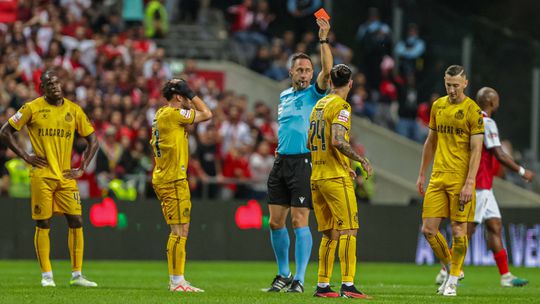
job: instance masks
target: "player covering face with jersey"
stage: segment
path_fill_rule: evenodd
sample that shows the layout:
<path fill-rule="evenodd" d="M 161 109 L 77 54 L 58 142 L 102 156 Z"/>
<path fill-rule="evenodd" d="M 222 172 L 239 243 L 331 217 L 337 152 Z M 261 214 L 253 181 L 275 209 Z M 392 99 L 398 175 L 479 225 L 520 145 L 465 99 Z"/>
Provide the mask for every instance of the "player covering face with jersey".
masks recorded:
<path fill-rule="evenodd" d="M 203 292 L 204 290 L 193 286 L 185 280 L 184 273 L 186 257 L 186 246 L 191 216 L 191 203 L 189 186 L 187 180 L 187 173 L 189 153 L 189 135 L 186 130 L 187 125 L 207 120 L 212 117 L 212 113 L 206 104 L 195 94 L 183 79 L 172 79 L 167 82 L 162 91 L 162 96 L 169 101 L 167 105 L 160 108 L 156 113 L 152 125 L 152 137 L 150 143 L 154 151 L 155 166 L 152 177 L 153 188 L 160 202 L 164 218 L 171 230 L 167 244 L 167 260 L 169 275 L 169 290 L 173 292 Z"/>

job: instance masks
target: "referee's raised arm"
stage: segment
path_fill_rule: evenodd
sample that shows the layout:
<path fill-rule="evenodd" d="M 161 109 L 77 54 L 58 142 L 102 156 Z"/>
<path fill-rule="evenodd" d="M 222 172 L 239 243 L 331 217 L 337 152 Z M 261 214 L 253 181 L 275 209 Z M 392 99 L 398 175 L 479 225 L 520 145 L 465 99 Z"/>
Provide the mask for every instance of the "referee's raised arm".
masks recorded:
<path fill-rule="evenodd" d="M 317 77 L 317 84 L 318 88 L 325 90 L 327 89 L 329 84 L 330 74 L 333 64 L 333 59 L 329 42 L 327 37 L 330 29 L 330 25 L 328 20 L 319 18 L 316 21 L 319 27 L 318 37 L 319 37 L 321 55 L 321 70 Z"/>

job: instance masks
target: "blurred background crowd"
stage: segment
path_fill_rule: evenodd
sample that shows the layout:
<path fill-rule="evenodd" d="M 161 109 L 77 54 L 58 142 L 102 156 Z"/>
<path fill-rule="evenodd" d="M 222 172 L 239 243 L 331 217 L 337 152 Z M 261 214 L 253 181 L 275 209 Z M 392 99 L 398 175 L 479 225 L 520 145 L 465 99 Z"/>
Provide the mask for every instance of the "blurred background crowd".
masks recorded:
<path fill-rule="evenodd" d="M 163 83 L 175 74 L 168 60 L 168 50 L 160 46 L 159 41 L 167 36 L 172 24 L 194 24 L 204 22 L 201 10 L 212 10 L 223 16 L 227 28 L 226 39 L 240 52 L 241 62 L 254 71 L 276 81 L 288 82 L 289 55 L 301 51 L 312 56 L 316 74 L 320 68 L 319 46 L 313 13 L 323 5 L 321 0 L 300 1 L 282 0 L 277 3 L 267 0 L 222 1 L 188 0 L 132 0 L 128 1 L 114 0 L 17 0 L 0 2 L 0 122 L 5 123 L 24 103 L 40 96 L 39 79 L 42 72 L 52 66 L 61 67 L 64 97 L 79 103 L 93 123 L 100 145 L 97 157 L 78 184 L 83 197 L 100 197 L 109 191 L 124 199 L 152 195 L 149 185 L 153 163 L 149 141 L 151 123 L 156 109 L 165 104 L 159 93 Z M 212 121 L 190 126 L 190 154 L 189 179 L 194 196 L 252 198 L 264 198 L 266 194 L 266 180 L 271 169 L 277 141 L 276 106 L 271 108 L 272 101 L 248 101 L 248 97 L 231 90 L 225 90 L 216 81 L 199 76 L 197 60 L 186 58 L 180 74 L 215 112 Z M 379 10 L 373 6 L 367 13 L 367 19 L 355 21 L 354 45 L 346 45 L 338 40 L 333 32 L 329 36 L 335 64 L 345 63 L 355 70 L 354 86 L 348 99 L 355 113 L 417 142 L 423 142 L 427 134 L 431 103 L 440 96 L 431 84 L 433 77 L 426 69 L 424 57 L 429 47 L 422 38 L 420 27 L 411 22 L 405 27 L 402 41 L 394 41 L 391 26 L 382 18 Z M 28 198 L 28 167 L 3 145 L 0 149 L 1 194 Z M 363 180 L 360 173 L 357 182 L 357 194 L 361 201 L 368 202 L 374 190 L 373 182 Z M 78 166 L 85 141 L 77 140 L 74 147 L 73 166 Z M 24 130 L 18 133 L 18 139 L 27 150 L 31 149 L 28 135 Z M 280 30 L 282 18 L 287 18 L 288 29 Z M 360 153 L 366 154 L 362 145 L 354 144 Z M 506 147 L 512 153 L 509 142 Z"/>

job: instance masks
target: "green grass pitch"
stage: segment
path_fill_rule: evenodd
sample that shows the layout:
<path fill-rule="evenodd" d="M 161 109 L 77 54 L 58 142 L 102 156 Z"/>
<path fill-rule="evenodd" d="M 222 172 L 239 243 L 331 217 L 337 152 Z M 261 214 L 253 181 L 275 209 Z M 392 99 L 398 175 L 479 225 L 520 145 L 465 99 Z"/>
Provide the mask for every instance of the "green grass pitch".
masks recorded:
<path fill-rule="evenodd" d="M 214 262 L 188 261 L 186 268 L 186 277 L 195 286 L 205 289 L 206 293 L 171 293 L 166 288 L 168 280 L 166 263 L 159 261 L 85 261 L 84 272 L 89 278 L 98 282 L 99 287 L 91 289 L 77 288 L 69 288 L 68 283 L 70 274 L 69 261 L 53 261 L 56 288 L 41 288 L 37 261 L 21 261 L 1 260 L 0 265 L 0 303 L 52 303 L 56 304 L 67 303 L 234 303 L 271 303 L 282 304 L 305 303 L 344 303 L 350 301 L 367 301 L 355 299 L 322 299 L 311 297 L 316 283 L 316 263 L 310 264 L 306 276 L 306 292 L 302 294 L 272 294 L 261 292 L 260 289 L 268 286 L 277 269 L 272 262 Z M 458 289 L 458 298 L 444 298 L 435 294 L 436 287 L 433 281 L 439 267 L 431 266 L 418 266 L 411 264 L 361 263 L 357 267 L 357 285 L 366 293 L 373 296 L 372 303 L 437 303 L 442 302 L 465 303 L 531 303 L 540 302 L 540 271 L 536 269 L 516 268 L 513 272 L 530 280 L 531 284 L 522 288 L 502 288 L 499 284 L 499 277 L 496 267 L 465 267 L 466 276 Z M 339 289 L 339 263 L 335 264 L 332 283 Z"/>

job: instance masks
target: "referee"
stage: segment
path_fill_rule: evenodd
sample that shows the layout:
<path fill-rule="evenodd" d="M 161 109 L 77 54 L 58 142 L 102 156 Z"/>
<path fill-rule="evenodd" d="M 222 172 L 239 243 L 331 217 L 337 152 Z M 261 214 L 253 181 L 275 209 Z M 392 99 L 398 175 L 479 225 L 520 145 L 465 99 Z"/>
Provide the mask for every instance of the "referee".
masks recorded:
<path fill-rule="evenodd" d="M 304 276 L 311 252 L 312 244 L 312 237 L 308 224 L 309 212 L 312 207 L 310 183 L 311 169 L 311 159 L 310 152 L 307 146 L 310 114 L 316 102 L 326 94 L 333 60 L 327 37 L 331 26 L 326 19 L 317 19 L 321 56 L 321 71 L 318 75 L 315 83 L 311 84 L 313 73 L 313 65 L 310 57 L 302 53 L 293 54 L 291 58 L 291 66 L 289 73 L 293 85 L 281 93 L 278 109 L 278 144 L 276 158 L 268 180 L 271 243 L 278 265 L 278 272 L 270 287 L 264 290 L 270 292 L 278 292 L 285 288 L 290 292 L 303 292 Z M 296 271 L 293 278 L 289 266 L 289 236 L 286 226 L 286 221 L 290 210 L 295 236 L 295 253 Z"/>

